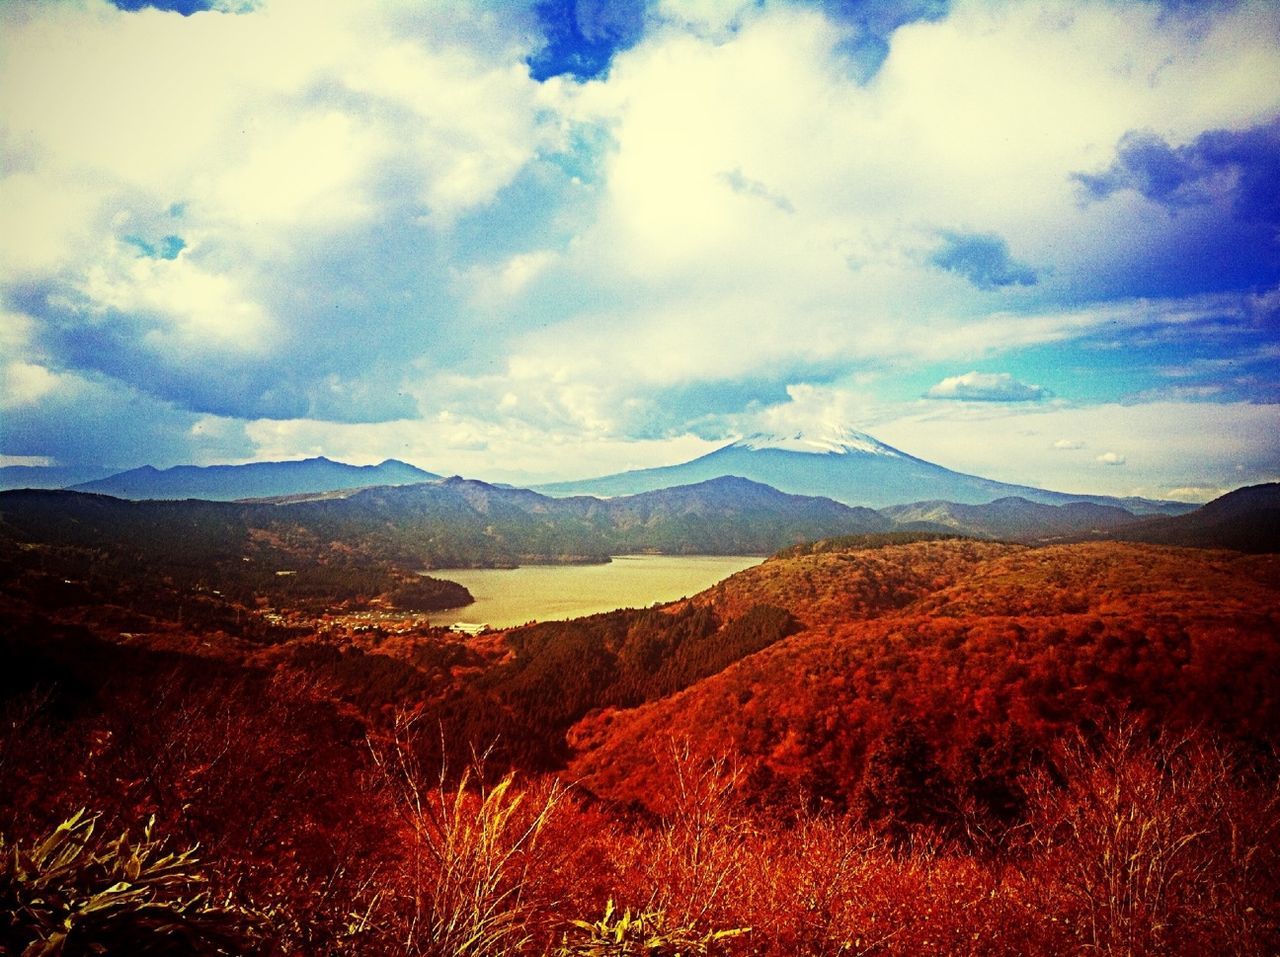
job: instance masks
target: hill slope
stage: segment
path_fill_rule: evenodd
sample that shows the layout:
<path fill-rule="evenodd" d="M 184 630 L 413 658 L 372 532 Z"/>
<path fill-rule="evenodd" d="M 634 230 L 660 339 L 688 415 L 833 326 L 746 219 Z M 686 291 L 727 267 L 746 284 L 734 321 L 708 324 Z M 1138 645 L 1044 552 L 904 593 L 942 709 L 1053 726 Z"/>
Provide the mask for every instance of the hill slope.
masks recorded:
<path fill-rule="evenodd" d="M 1228 548 L 1252 552 L 1280 552 L 1280 483 L 1270 483 L 1236 490 L 1218 498 L 1185 515 L 1152 519 L 1115 529 L 1109 536 L 1121 540 L 1204 547 Z"/>
<path fill-rule="evenodd" d="M 671 696 L 633 708 L 613 708 L 585 716 L 568 734 L 577 751 L 569 772 L 596 793 L 623 801 L 646 801 L 650 785 L 641 755 L 653 753 L 655 742 L 690 739 L 700 752 L 742 755 L 760 796 L 805 793 L 842 805 L 855 801 L 869 756 L 893 733 L 895 722 L 910 721 L 952 780 L 976 781 L 973 761 L 1021 766 L 1067 731 L 1127 710 L 1158 727 L 1207 726 L 1228 737 L 1261 744 L 1272 739 L 1280 718 L 1280 565 L 1275 558 L 1127 544 L 1078 544 L 1037 549 L 977 542 L 932 542 L 768 560 L 690 600 L 728 621 L 760 601 L 782 609 L 802 624 L 802 629 Z"/>

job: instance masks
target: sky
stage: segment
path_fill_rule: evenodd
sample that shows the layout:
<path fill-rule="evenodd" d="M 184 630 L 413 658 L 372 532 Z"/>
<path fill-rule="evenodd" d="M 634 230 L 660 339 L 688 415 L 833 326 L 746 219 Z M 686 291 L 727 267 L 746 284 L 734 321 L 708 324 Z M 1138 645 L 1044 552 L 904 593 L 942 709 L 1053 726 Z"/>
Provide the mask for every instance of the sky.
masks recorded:
<path fill-rule="evenodd" d="M 684 461 L 748 434 L 850 427 L 950 468 L 1054 489 L 1203 500 L 1235 486 L 1280 479 L 1280 3 L 938 0 L 394 0 L 360 5 L 336 0 L 0 0 L 0 464 L 170 466 L 325 456 L 362 465 L 394 457 L 436 472 L 518 483 L 576 478 Z"/>

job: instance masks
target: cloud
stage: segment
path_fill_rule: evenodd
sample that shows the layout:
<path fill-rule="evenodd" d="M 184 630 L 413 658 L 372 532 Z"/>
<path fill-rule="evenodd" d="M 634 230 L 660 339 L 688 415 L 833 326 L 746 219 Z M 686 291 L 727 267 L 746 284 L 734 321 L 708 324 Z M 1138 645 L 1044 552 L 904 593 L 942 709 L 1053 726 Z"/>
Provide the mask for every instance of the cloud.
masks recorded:
<path fill-rule="evenodd" d="M 1040 386 L 1017 381 L 1010 373 L 983 373 L 972 371 L 965 374 L 946 378 L 929 389 L 925 394 L 925 398 L 970 401 L 1011 402 L 1040 401 L 1052 394 Z"/>
<path fill-rule="evenodd" d="M 946 16 L 951 0 L 865 0 L 856 4 L 841 0 L 785 0 L 767 5 L 759 0 L 577 0 L 538 0 L 533 6 L 543 42 L 528 58 L 530 72 L 538 81 L 566 75 L 581 81 L 605 77 L 616 58 L 651 34 L 660 34 L 672 24 L 710 39 L 723 40 L 741 28 L 748 17 L 759 14 L 760 8 L 811 7 L 822 11 L 841 31 L 840 53 L 849 60 L 850 73 L 860 84 L 871 80 L 889 54 L 891 37 L 899 27 L 918 21 L 936 21 Z"/>
<path fill-rule="evenodd" d="M 32 405 L 56 391 L 60 384 L 60 376 L 41 365 L 19 361 L 13 361 L 0 368 L 0 408 L 8 410 Z"/>
<path fill-rule="evenodd" d="M 47 457 L 54 464 L 100 465 L 123 469 L 150 462 L 158 466 L 245 461 L 254 458 L 255 448 L 245 435 L 243 422 L 193 414 L 104 377 L 59 373 L 56 387 L 34 403 L 5 411 L 4 442 L 6 455 Z"/>
<path fill-rule="evenodd" d="M 113 5 L 122 10 L 134 12 L 150 8 L 162 11 L 169 11 L 178 13 L 185 17 L 198 13 L 210 11 L 245 13 L 253 9 L 256 4 L 251 0 L 109 0 Z"/>
<path fill-rule="evenodd" d="M 987 290 L 1013 285 L 1033 285 L 1039 280 L 1036 271 L 1027 265 L 1010 258 L 1007 243 L 995 234 L 969 234 L 946 231 L 942 233 L 943 245 L 929 257 L 928 263 L 964 277 L 980 289 Z"/>
<path fill-rule="evenodd" d="M 652 9 L 659 21 L 668 24 L 676 24 L 699 35 L 721 40 L 727 39 L 741 27 L 745 18 L 757 12 L 761 5 L 757 0 L 659 0 Z"/>
<path fill-rule="evenodd" d="M 1186 292 L 1273 284 L 1280 266 L 1280 122 L 1273 113 L 1264 121 L 1240 129 L 1216 128 L 1201 132 L 1174 146 L 1177 140 L 1146 130 L 1129 131 L 1120 138 L 1110 167 L 1095 173 L 1073 172 L 1072 177 L 1089 215 L 1112 216 L 1130 230 L 1130 243 L 1112 252 L 1110 262 L 1097 262 L 1095 282 L 1141 294 L 1153 288 Z"/>
<path fill-rule="evenodd" d="M 1182 486 L 1169 489 L 1166 494 L 1167 498 L 1175 500 L 1196 503 L 1206 502 L 1232 491 L 1232 486 Z"/>
<path fill-rule="evenodd" d="M 388 423 L 343 425 L 311 420 L 264 420 L 248 424 L 247 430 L 261 459 L 270 460 L 322 454 L 356 464 L 376 464 L 390 455 L 432 471 L 524 484 L 600 475 L 622 470 L 675 464 L 709 453 L 726 443 L 685 435 L 657 440 L 600 437 L 588 442 L 571 433 L 500 423 L 450 414 Z"/>
<path fill-rule="evenodd" d="M 1087 406 L 932 403 L 917 410 L 883 408 L 853 424 L 895 447 L 956 470 L 1010 482 L 1066 491 L 1163 497 L 1172 489 L 1189 486 L 1230 488 L 1280 480 L 1280 431 L 1273 427 L 1280 418 L 1280 403 L 1160 401 L 1128 403 L 1107 402 Z M 1101 468 L 1097 456 L 1064 454 L 1053 447 L 1055 435 L 1087 436 L 1089 446 L 1124 458 L 1124 466 Z"/>
<path fill-rule="evenodd" d="M 1085 446 L 1082 441 L 1062 438 L 1053 442 L 1052 449 L 1060 451 L 1067 451 L 1083 449 Z"/>
<path fill-rule="evenodd" d="M 741 170 L 735 169 L 721 173 L 719 178 L 735 192 L 741 195 L 758 197 L 768 202 L 783 212 L 794 213 L 796 209 L 786 197 L 773 191 L 763 183 L 746 177 Z"/>
<path fill-rule="evenodd" d="M 22 130 L 26 162 L 0 181 L 0 285 L 9 309 L 25 313 L 38 328 L 31 342 L 55 365 L 106 376 L 191 411 L 244 417 L 312 415 L 342 420 L 399 418 L 414 411 L 402 388 L 425 351 L 457 361 L 469 347 L 443 238 L 455 221 L 493 199 L 537 155 L 558 149 L 559 127 L 541 118 L 536 85 L 519 64 L 521 23 L 498 28 L 481 7 L 425 11 L 389 4 L 364 13 L 344 5 L 280 0 L 248 16 L 137 14 L 97 7 L 91 16 L 68 4 L 33 7 L 7 25 L 0 71 L 0 106 L 8 131 Z"/>
<path fill-rule="evenodd" d="M 832 18 L 853 27 L 853 33 L 841 45 L 841 50 L 849 59 L 852 69 L 852 76 L 860 83 L 867 83 L 876 75 L 890 54 L 892 33 L 900 27 L 918 21 L 933 22 L 945 17 L 952 6 L 950 0 L 871 0 L 867 2 L 851 3 L 846 0 L 822 0 L 819 4 Z"/>
<path fill-rule="evenodd" d="M 1112 451 L 1108 451 L 1097 456 L 1095 460 L 1105 465 L 1116 466 L 1120 466 L 1126 464 L 1126 456 Z"/>
<path fill-rule="evenodd" d="M 750 416 L 778 414 L 799 382 L 791 404 L 889 423 L 910 413 L 986 415 L 1016 403 L 917 402 L 922 391 L 955 368 L 1006 368 L 1036 380 L 1050 350 L 1068 350 L 1081 393 L 1106 378 L 1117 393 L 1140 397 L 1155 375 L 1090 359 L 1142 347 L 1147 370 L 1221 359 L 1276 338 L 1274 317 L 1256 301 L 1280 279 L 1265 220 L 1267 133 L 1280 110 L 1280 9 L 1249 3 L 1182 17 L 1151 4 L 931 3 L 678 0 L 626 4 L 275 0 L 244 16 L 119 11 L 104 3 L 0 5 L 0 305 L 31 329 L 3 360 L 48 370 L 61 384 L 4 426 L 33 456 L 41 428 L 64 455 L 59 422 L 78 437 L 94 419 L 69 397 L 111 394 L 110 409 L 177 429 L 173 443 L 130 423 L 129 455 L 210 454 L 192 425 L 206 415 L 228 425 L 228 452 L 254 455 L 246 425 L 266 443 L 271 420 L 296 424 L 309 442 L 394 454 L 397 428 L 427 440 L 448 437 L 468 465 L 510 469 L 503 451 L 531 463 L 538 448 L 575 449 L 564 461 L 612 470 L 587 444 L 652 465 L 663 447 L 722 437 Z M 1155 130 L 1186 171 L 1168 194 L 1197 198 L 1167 206 L 1126 185 L 1093 199 L 1074 173 L 1135 175 L 1114 147 L 1131 130 Z M 1037 439 L 1040 456 L 1058 435 L 1088 436 L 1091 449 L 1126 448 L 1127 470 L 1099 470 L 1091 455 L 1055 457 L 1138 482 L 1140 454 L 1120 438 L 1066 422 Z M 1269 401 L 1275 378 L 1261 360 L 1244 370 L 1260 382 L 1213 396 L 1249 429 L 1259 426 L 1234 400 Z M 1232 372 L 1205 362 L 1190 387 L 1221 385 Z M 541 50 L 550 57 L 542 82 L 529 71 Z"/>
<path fill-rule="evenodd" d="M 1078 173 L 1072 174 L 1090 200 L 1102 200 L 1119 191 L 1132 190 L 1150 200 L 1171 209 L 1205 204 L 1222 195 L 1230 197 L 1233 214 L 1241 221 L 1258 222 L 1280 227 L 1280 121 L 1273 121 L 1244 130 L 1213 130 L 1202 133 L 1189 143 L 1175 147 L 1152 131 L 1131 131 L 1122 137 L 1116 149 L 1116 158 L 1110 168 L 1097 174 Z"/>

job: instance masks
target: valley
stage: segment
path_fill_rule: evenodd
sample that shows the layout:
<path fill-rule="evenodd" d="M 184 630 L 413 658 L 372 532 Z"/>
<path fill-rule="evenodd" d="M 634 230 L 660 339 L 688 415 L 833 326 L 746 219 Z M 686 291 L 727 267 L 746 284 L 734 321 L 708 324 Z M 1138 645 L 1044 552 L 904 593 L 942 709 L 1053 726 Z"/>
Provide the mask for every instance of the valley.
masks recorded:
<path fill-rule="evenodd" d="M 269 477 L 289 493 L 251 501 L 122 498 L 72 490 L 0 491 L 0 712 L 5 834 L 37 857 L 49 832 L 75 843 L 86 868 L 125 867 L 105 838 L 153 820 L 166 845 L 130 845 L 135 859 L 196 846 L 180 887 L 212 886 L 226 905 L 184 897 L 210 953 L 463 953 L 478 934 L 494 954 L 584 955 L 591 935 L 641 934 L 698 953 L 726 955 L 871 954 L 1268 953 L 1280 940 L 1275 834 L 1280 826 L 1280 574 L 1279 485 L 1240 489 L 1198 508 L 1004 497 L 977 502 L 917 500 L 873 510 L 731 476 L 619 497 L 554 496 L 456 478 L 339 489 L 307 463 Z M 1152 886 L 1151 867 L 1174 875 Z M 1133 903 L 1116 911 L 1115 887 Z"/>
<path fill-rule="evenodd" d="M 1280 0 L 393 0 L 0 0 L 0 957 L 1280 957 Z"/>
<path fill-rule="evenodd" d="M 172 847 L 200 846 L 198 875 L 226 894 L 236 952 L 400 952 L 406 937 L 430 952 L 414 922 L 424 861 L 441 860 L 432 908 L 451 907 L 449 894 L 481 894 L 495 916 L 475 926 L 529 952 L 550 953 L 574 931 L 565 914 L 612 922 L 611 901 L 649 902 L 644 926 L 725 954 L 835 953 L 855 939 L 870 953 L 1063 954 L 1138 938 L 1142 952 L 1264 952 L 1277 941 L 1275 729 L 1280 726 L 1280 569 L 1272 554 L 1109 542 L 1033 546 L 919 532 L 872 532 L 796 543 L 674 603 L 460 635 L 384 601 L 288 590 L 308 559 L 322 569 L 358 568 L 385 543 L 391 570 L 407 544 L 396 534 L 322 539 L 323 527 L 254 524 L 255 507 L 222 506 L 180 523 L 144 503 L 125 520 L 111 501 L 59 494 L 21 519 L 11 497 L 3 501 L 3 770 L 8 787 L 0 813 L 29 842 L 84 806 L 106 835 L 153 816 Z M 1152 890 L 1135 870 L 1114 871 L 1114 846 L 1099 842 L 1098 822 L 1118 813 L 1134 823 L 1108 840 L 1138 842 L 1134 867 L 1177 866 L 1178 881 Z M 242 531 L 273 567 L 288 556 L 298 571 L 230 589 L 208 587 L 243 561 Z M 1116 915 L 1097 894 L 1119 879 L 1142 910 Z M 361 560 L 346 566 L 329 554 L 341 543 Z M 465 921 L 461 908 L 432 919 Z"/>

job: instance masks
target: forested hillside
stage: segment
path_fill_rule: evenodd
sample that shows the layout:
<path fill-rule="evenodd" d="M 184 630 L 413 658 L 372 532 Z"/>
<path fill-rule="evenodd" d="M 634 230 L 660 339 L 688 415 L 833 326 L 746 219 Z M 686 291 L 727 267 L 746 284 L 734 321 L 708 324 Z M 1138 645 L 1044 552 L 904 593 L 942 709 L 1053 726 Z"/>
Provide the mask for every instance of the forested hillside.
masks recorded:
<path fill-rule="evenodd" d="M 0 534 L 18 542 L 126 549 L 151 561 L 205 569 L 247 559 L 285 569 L 297 561 L 343 564 L 389 563 L 404 569 L 501 566 L 542 562 L 605 562 L 614 554 L 645 552 L 676 554 L 767 554 L 792 543 L 827 535 L 880 531 L 890 522 L 870 509 L 850 508 L 825 499 L 788 495 L 746 480 L 724 477 L 698 485 L 612 500 L 583 497 L 557 501 L 525 490 L 504 488 L 456 478 L 438 482 L 360 490 L 349 495 L 275 504 L 213 502 L 196 500 L 131 502 L 104 496 L 61 491 L 16 491 L 0 493 Z"/>
<path fill-rule="evenodd" d="M 1280 719 L 1280 563 L 1275 558 L 1121 545 L 1075 545 L 1039 549 L 972 543 L 930 543 L 773 560 L 736 576 L 694 600 L 730 615 L 750 597 L 788 610 L 806 628 L 679 695 L 633 710 L 599 715 L 574 732 L 585 748 L 572 765 L 573 775 L 590 787 L 626 800 L 642 799 L 650 783 L 624 755 L 697 727 L 709 749 L 753 756 L 762 788 L 801 791 L 845 807 L 857 802 L 869 760 L 903 721 L 910 721 L 949 780 L 942 793 L 952 808 L 980 803 L 974 769 L 1003 761 L 1011 778 L 1039 760 L 1063 734 L 1122 712 L 1152 728 L 1209 728 L 1250 748 L 1269 748 Z"/>
<path fill-rule="evenodd" d="M 0 642 L 7 665 L 0 683 L 0 828 L 26 869 L 0 868 L 0 899 L 22 920 L 0 927 L 0 944 L 16 953 L 70 922 L 85 941 L 128 939 L 146 913 L 181 927 L 186 950 L 209 953 L 424 954 L 467 952 L 587 956 L 659 939 L 682 952 L 730 955 L 1172 953 L 1272 954 L 1279 941 L 1277 730 L 1280 726 L 1280 560 L 1275 556 L 1111 543 L 1047 547 L 880 535 L 797 546 L 686 601 L 463 638 L 404 619 L 361 623 L 300 604 L 286 617 L 167 574 L 113 576 L 111 553 L 95 546 L 6 543 L 0 570 Z M 144 889 L 94 916 L 121 880 Z M 63 847 L 61 871 L 41 848 Z"/>

